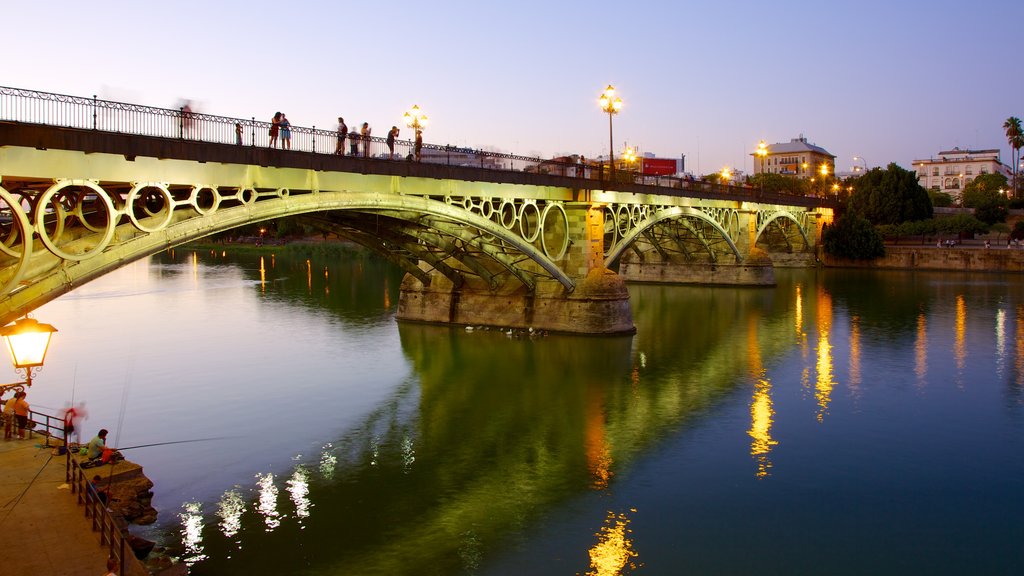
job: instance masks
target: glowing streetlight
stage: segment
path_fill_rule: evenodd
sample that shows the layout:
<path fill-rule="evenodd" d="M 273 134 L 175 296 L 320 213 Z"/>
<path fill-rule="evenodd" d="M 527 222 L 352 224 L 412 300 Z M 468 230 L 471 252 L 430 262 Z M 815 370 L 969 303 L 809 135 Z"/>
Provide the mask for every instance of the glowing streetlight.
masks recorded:
<path fill-rule="evenodd" d="M 868 170 L 868 166 L 866 161 L 863 157 L 856 156 L 852 157 L 854 162 L 859 162 L 863 163 L 863 169 L 859 166 L 854 166 L 854 172 L 860 171 L 861 169 L 865 172 L 869 171 Z"/>
<path fill-rule="evenodd" d="M 602 110 L 608 114 L 609 118 L 609 148 L 610 170 L 610 175 L 613 181 L 615 168 L 614 161 L 613 126 L 612 117 L 620 111 L 623 105 L 621 98 L 615 96 L 615 88 L 609 84 L 599 98 L 598 102 Z"/>
<path fill-rule="evenodd" d="M 403 121 L 405 122 L 406 126 L 414 130 L 421 130 L 425 128 L 428 122 L 428 118 L 417 105 L 413 105 L 412 108 L 403 115 Z"/>
<path fill-rule="evenodd" d="M 34 319 L 26 317 L 18 320 L 13 324 L 0 328 L 0 334 L 7 345 L 12 361 L 16 370 L 25 370 L 26 385 L 31 387 L 33 372 L 38 370 L 43 365 L 52 333 L 58 330 L 51 325 L 41 323 Z"/>
<path fill-rule="evenodd" d="M 733 177 L 731 171 L 729 167 L 723 167 L 720 173 L 720 179 L 728 186 L 729 180 Z"/>
<path fill-rule="evenodd" d="M 760 157 L 761 161 L 760 178 L 760 188 L 762 193 L 763 193 L 765 173 L 765 159 L 768 154 L 767 145 L 763 138 L 759 143 L 755 152 L 756 155 Z"/>

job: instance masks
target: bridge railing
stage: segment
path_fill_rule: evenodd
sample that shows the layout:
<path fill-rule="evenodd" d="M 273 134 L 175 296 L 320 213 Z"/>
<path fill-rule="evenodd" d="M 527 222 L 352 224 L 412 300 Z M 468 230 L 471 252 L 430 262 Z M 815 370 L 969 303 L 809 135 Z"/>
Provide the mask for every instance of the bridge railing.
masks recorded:
<path fill-rule="evenodd" d="M 297 152 L 364 157 L 382 161 L 411 161 L 505 171 L 529 172 L 605 182 L 629 183 L 657 188 L 654 193 L 746 196 L 759 201 L 791 202 L 795 194 L 765 194 L 747 186 L 726 185 L 689 178 L 644 175 L 619 167 L 613 172 L 606 163 L 583 162 L 572 156 L 558 159 L 545 159 L 473 148 L 423 143 L 417 160 L 414 142 L 408 139 L 396 139 L 391 147 L 380 136 L 364 137 L 348 132 L 339 148 L 337 130 L 290 125 L 290 139 L 279 127 L 276 142 L 271 141 L 271 121 L 218 116 L 193 111 L 184 106 L 177 109 L 160 108 L 86 97 L 72 96 L 0 86 L 0 121 L 7 121 L 240 146 L 285 148 Z M 674 193 L 665 188 L 680 190 Z"/>

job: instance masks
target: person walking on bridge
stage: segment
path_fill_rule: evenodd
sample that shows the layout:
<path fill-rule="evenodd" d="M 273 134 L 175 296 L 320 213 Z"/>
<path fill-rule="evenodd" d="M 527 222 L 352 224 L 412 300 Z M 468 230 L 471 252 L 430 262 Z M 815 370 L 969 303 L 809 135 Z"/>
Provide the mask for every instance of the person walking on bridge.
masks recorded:
<path fill-rule="evenodd" d="M 369 157 L 371 138 L 372 128 L 369 127 L 368 122 L 364 122 L 361 128 L 361 137 L 363 141 L 363 157 Z"/>

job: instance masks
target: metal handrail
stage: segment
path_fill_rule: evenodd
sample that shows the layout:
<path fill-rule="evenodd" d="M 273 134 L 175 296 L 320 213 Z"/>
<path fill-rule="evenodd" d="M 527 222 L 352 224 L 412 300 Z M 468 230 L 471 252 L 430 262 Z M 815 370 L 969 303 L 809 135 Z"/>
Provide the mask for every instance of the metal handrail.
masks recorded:
<path fill-rule="evenodd" d="M 184 107 L 170 109 L 99 99 L 0 86 L 0 121 L 16 122 L 239 146 L 271 147 L 271 122 L 213 115 L 188 110 Z M 526 172 L 563 176 L 586 180 L 607 181 L 612 174 L 605 163 L 581 163 L 519 155 L 466 147 L 422 143 L 418 161 L 422 163 L 467 166 L 499 171 Z M 801 194 L 775 193 L 765 194 L 746 186 L 733 186 L 674 176 L 651 176 L 628 171 L 615 170 L 615 181 L 661 189 L 684 189 L 691 193 L 733 194 L 764 200 L 806 197 Z M 343 155 L 385 161 L 415 161 L 415 143 L 411 140 L 395 140 L 393 150 L 388 148 L 386 139 L 378 136 L 358 137 L 353 155 L 351 132 L 345 135 Z M 336 130 L 290 125 L 290 151 L 334 156 L 339 135 Z M 284 134 L 279 128 L 275 149 L 283 146 Z"/>
<path fill-rule="evenodd" d="M 70 477 L 68 481 L 72 493 L 77 494 L 77 501 L 79 505 L 84 505 L 85 517 L 91 519 L 92 530 L 100 533 L 101 546 L 108 546 L 110 556 L 117 558 L 118 563 L 122 568 L 122 573 L 127 573 L 126 560 L 127 540 L 110 512 L 102 501 L 89 480 L 85 470 L 81 468 L 77 460 L 72 458 L 68 455 L 68 460 L 70 464 Z"/>

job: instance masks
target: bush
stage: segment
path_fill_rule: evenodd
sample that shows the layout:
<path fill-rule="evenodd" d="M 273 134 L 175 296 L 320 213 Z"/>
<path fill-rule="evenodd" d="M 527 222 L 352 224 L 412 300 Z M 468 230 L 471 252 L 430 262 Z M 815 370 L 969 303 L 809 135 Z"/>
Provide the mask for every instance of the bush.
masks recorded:
<path fill-rule="evenodd" d="M 885 252 L 882 235 L 868 220 L 848 211 L 838 218 L 832 225 L 828 225 L 823 229 L 822 240 L 824 251 L 828 254 L 836 257 L 860 260 L 868 260 L 883 256 Z"/>

